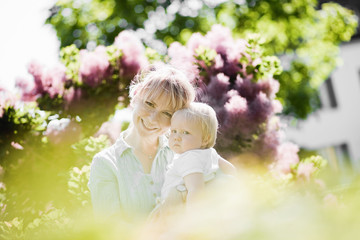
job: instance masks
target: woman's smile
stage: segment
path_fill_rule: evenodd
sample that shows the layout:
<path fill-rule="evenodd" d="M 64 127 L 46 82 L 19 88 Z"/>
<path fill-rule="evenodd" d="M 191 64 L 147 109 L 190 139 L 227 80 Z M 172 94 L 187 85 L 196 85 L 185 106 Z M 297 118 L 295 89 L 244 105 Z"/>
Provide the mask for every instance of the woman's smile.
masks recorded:
<path fill-rule="evenodd" d="M 141 118 L 141 122 L 144 128 L 149 131 L 153 131 L 159 129 L 150 125 L 152 124 L 150 124 L 145 122 L 144 119 Z"/>

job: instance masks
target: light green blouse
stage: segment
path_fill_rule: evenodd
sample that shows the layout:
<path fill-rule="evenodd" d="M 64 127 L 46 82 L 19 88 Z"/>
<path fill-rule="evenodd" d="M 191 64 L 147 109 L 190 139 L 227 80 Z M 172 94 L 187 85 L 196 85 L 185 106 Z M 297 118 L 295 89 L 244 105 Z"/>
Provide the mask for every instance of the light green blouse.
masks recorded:
<path fill-rule="evenodd" d="M 173 157 L 173 152 L 168 148 L 166 137 L 160 137 L 158 150 L 152 165 L 151 172 L 148 174 L 144 173 L 142 165 L 133 152 L 133 148 L 124 141 L 124 131 L 115 143 L 108 148 L 95 155 L 91 164 L 90 177 L 88 185 L 91 193 L 91 197 L 94 211 L 96 215 L 107 216 L 116 214 L 120 214 L 130 219 L 135 218 L 140 215 L 147 214 L 154 208 L 156 199 L 160 194 L 164 179 L 166 168 L 168 161 L 172 161 Z"/>

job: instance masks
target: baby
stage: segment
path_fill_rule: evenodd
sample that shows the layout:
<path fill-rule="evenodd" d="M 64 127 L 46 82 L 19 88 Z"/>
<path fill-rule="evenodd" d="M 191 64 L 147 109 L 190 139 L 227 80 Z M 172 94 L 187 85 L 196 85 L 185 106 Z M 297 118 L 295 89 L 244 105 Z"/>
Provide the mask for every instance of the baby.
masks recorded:
<path fill-rule="evenodd" d="M 172 207 L 174 202 L 170 192 L 175 193 L 176 189 L 182 191 L 187 189 L 186 204 L 188 205 L 192 202 L 197 193 L 204 187 L 204 183 L 214 178 L 219 168 L 219 163 L 220 157 L 214 148 L 217 135 L 218 123 L 215 111 L 209 105 L 202 103 L 194 102 L 187 108 L 176 111 L 171 120 L 171 131 L 169 139 L 169 146 L 176 154 L 166 173 L 164 184 L 161 191 L 161 196 L 160 203 L 153 211 L 157 215 L 165 209 Z M 186 189 L 178 189 L 184 185 Z"/>

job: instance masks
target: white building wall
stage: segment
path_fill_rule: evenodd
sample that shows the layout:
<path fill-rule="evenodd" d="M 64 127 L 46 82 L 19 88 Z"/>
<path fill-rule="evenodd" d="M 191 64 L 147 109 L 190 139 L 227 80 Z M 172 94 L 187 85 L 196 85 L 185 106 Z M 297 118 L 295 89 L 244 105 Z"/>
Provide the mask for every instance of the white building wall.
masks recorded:
<path fill-rule="evenodd" d="M 351 163 L 353 168 L 360 172 L 360 39 L 349 43 L 345 44 L 340 47 L 340 54 L 343 61 L 343 65 L 338 67 L 333 73 L 331 77 L 337 103 L 337 108 L 328 108 L 322 109 L 308 117 L 305 121 L 298 121 L 297 126 L 288 126 L 286 134 L 288 140 L 292 141 L 305 148 L 314 150 L 318 149 L 322 149 L 343 144 L 347 144 Z"/>

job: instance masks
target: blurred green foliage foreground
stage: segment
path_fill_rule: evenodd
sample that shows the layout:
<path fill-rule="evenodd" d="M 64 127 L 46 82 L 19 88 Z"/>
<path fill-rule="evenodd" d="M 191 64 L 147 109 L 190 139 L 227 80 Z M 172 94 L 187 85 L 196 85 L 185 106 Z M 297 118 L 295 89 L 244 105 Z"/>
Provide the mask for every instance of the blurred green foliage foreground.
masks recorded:
<path fill-rule="evenodd" d="M 277 78 L 281 84 L 277 97 L 284 106 L 283 113 L 298 118 L 305 118 L 319 107 L 318 88 L 340 62 L 338 45 L 345 41 L 349 41 L 354 33 L 357 25 L 357 18 L 351 11 L 334 3 L 327 3 L 318 8 L 317 0 L 254 0 L 232 1 L 182 0 L 145 1 L 137 0 L 128 1 L 118 0 L 99 0 L 87 1 L 69 0 L 65 1 L 60 0 L 52 7 L 50 15 L 46 22 L 54 27 L 63 47 L 73 44 L 80 48 L 94 48 L 97 44 L 110 45 L 119 32 L 125 29 L 135 29 L 146 45 L 165 54 L 167 46 L 176 40 L 184 44 L 194 32 L 207 33 L 213 24 L 219 23 L 230 28 L 237 37 L 245 38 L 250 33 L 260 33 L 265 41 L 265 50 L 267 55 L 275 55 L 283 59 L 286 64 L 284 71 Z"/>

